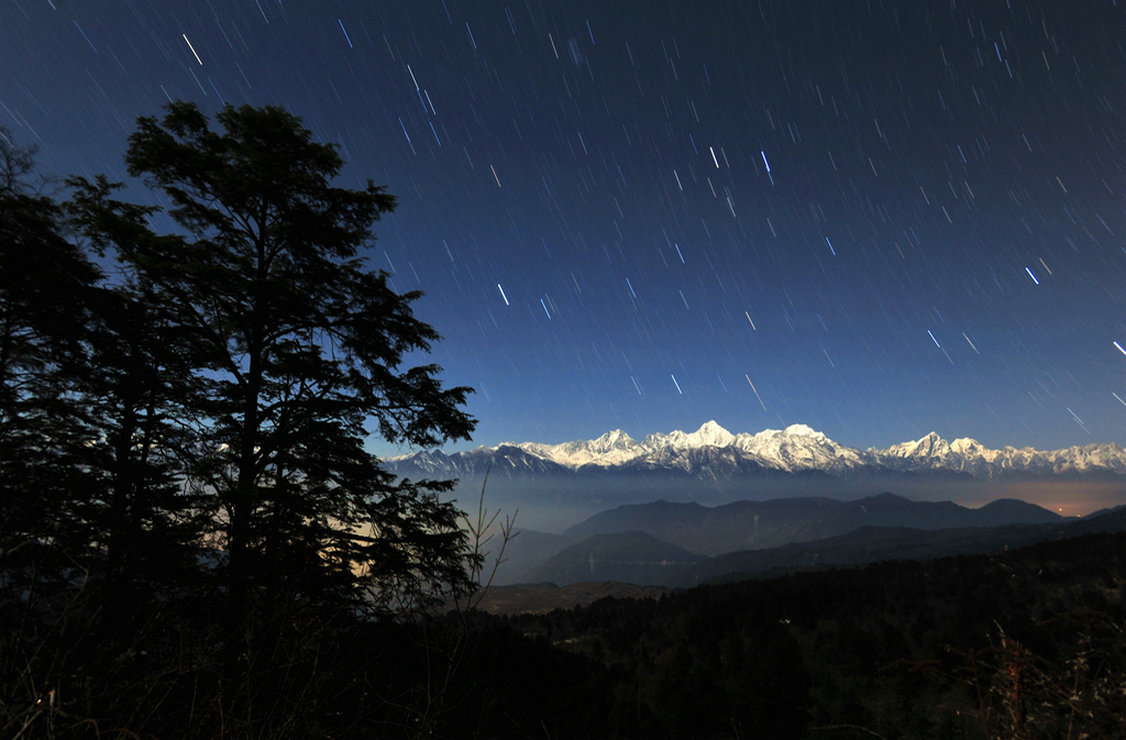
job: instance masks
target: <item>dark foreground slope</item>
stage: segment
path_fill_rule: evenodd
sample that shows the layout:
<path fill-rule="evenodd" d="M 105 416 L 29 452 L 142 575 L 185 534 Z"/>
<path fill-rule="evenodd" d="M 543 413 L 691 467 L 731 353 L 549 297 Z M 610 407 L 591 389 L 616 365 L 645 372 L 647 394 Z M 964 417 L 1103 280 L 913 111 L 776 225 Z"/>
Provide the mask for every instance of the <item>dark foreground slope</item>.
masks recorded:
<path fill-rule="evenodd" d="M 1121 625 L 1126 623 L 1126 534 L 1097 534 L 1050 542 L 1007 552 L 933 560 L 888 562 L 857 569 L 803 573 L 776 579 L 700 587 L 647 600 L 604 600 L 586 608 L 510 620 L 525 635 L 537 635 L 591 660 L 590 678 L 609 699 L 609 714 L 601 719 L 604 737 L 1034 738 L 1126 736 L 1126 642 Z"/>
<path fill-rule="evenodd" d="M 53 613 L 41 599 L 32 611 L 26 598 L 0 602 L 0 737 L 107 738 L 393 737 L 488 738 L 1041 738 L 1126 736 L 1126 635 L 1126 534 L 1092 534 L 994 554 L 897 562 L 696 588 L 649 599 L 602 599 L 587 607 L 513 618 L 461 612 L 393 624 L 360 622 L 343 613 L 278 613 L 246 652 L 232 656 L 221 651 L 221 617 L 204 598 L 172 604 L 119 634 L 121 623 L 102 620 L 95 594 L 82 590 Z M 243 669 L 241 681 L 225 682 L 219 670 L 228 659 Z M 231 701 L 250 698 L 256 713 L 232 716 Z"/>

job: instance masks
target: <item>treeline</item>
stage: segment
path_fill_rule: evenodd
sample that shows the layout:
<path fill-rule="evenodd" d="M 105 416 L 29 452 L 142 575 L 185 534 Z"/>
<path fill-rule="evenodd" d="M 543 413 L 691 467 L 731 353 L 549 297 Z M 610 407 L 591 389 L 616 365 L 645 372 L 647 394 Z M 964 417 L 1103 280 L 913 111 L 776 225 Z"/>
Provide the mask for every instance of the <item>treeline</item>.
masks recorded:
<path fill-rule="evenodd" d="M 672 738 L 1120 738 L 1126 734 L 1126 534 L 1099 534 L 1047 543 L 994 555 L 957 557 L 928 562 L 898 561 L 845 570 L 828 570 L 672 592 L 658 600 L 605 600 L 584 608 L 509 619 L 515 629 L 586 657 L 603 737 Z"/>

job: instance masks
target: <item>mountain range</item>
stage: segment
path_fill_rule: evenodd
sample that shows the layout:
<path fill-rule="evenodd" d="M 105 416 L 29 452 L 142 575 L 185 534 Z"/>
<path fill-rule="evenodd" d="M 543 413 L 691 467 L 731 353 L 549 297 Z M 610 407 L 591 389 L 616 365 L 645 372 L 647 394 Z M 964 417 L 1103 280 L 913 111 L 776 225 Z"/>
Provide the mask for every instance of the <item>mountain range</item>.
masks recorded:
<path fill-rule="evenodd" d="M 487 473 L 504 476 L 581 476 L 615 474 L 670 475 L 706 480 L 727 480 L 756 476 L 801 475 L 840 478 L 886 474 L 966 476 L 988 481 L 1008 476 L 1059 477 L 1126 477 L 1126 450 L 1114 443 L 1091 444 L 1049 451 L 1008 446 L 994 450 L 968 437 L 946 441 L 933 431 L 918 440 L 895 444 L 887 448 L 862 450 L 839 444 L 805 424 L 736 435 L 711 420 L 692 433 L 675 430 L 667 434 L 649 434 L 640 442 L 618 429 L 597 438 L 552 445 L 534 442 L 508 443 L 449 454 L 431 449 L 386 460 L 390 471 L 407 476 L 482 476 Z"/>
<path fill-rule="evenodd" d="M 512 566 L 498 583 L 551 583 L 561 585 L 592 581 L 621 581 L 642 586 L 687 587 L 718 578 L 757 576 L 813 567 L 848 566 L 895 559 L 923 560 L 962 554 L 975 554 L 1097 532 L 1126 531 L 1126 506 L 1071 520 L 1029 503 L 1002 499 L 974 510 L 947 502 L 913 501 L 887 493 L 853 502 L 819 498 L 777 500 L 761 502 L 743 501 L 713 508 L 659 501 L 639 506 L 625 506 L 603 512 L 546 541 L 535 532 L 522 532 L 512 540 Z M 525 545 L 537 545 L 539 562 L 523 558 Z"/>
<path fill-rule="evenodd" d="M 660 501 L 637 505 L 624 505 L 598 513 L 566 530 L 562 535 L 573 542 L 594 536 L 639 530 L 679 547 L 709 556 L 740 550 L 760 550 L 843 535 L 863 527 L 901 527 L 922 530 L 934 530 L 975 527 L 982 528 L 1014 524 L 1048 524 L 1064 521 L 1059 515 L 1036 505 L 1012 499 L 1001 499 L 977 508 L 965 507 L 950 501 L 916 501 L 886 492 L 856 500 L 840 500 L 823 497 L 806 497 L 760 501 L 742 500 L 712 507 L 702 506 L 694 502 L 680 503 Z"/>

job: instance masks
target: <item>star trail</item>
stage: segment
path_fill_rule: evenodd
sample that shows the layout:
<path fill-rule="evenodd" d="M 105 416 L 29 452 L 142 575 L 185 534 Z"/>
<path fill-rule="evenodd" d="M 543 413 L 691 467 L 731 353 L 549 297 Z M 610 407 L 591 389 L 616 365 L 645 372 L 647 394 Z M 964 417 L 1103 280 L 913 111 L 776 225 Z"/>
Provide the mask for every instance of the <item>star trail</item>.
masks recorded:
<path fill-rule="evenodd" d="M 125 177 L 122 156 L 138 115 L 157 115 L 168 100 L 190 99 L 212 114 L 224 104 L 284 105 L 348 161 L 341 184 L 360 187 L 369 178 L 398 196 L 398 209 L 378 223 L 369 264 L 393 273 L 396 290 L 424 290 L 415 312 L 444 336 L 432 353 L 450 383 L 476 387 L 469 409 L 480 421 L 474 442 L 583 440 L 620 427 L 636 436 L 717 421 L 735 432 L 805 423 L 852 447 L 884 446 L 935 431 L 947 438 L 969 435 L 992 447 L 1032 445 L 1045 450 L 1093 442 L 1126 442 L 1126 85 L 1126 9 L 1111 0 L 1084 2 L 563 2 L 245 2 L 7 2 L 0 5 L 0 123 L 20 146 L 36 146 L 42 174 Z M 131 197 L 155 198 L 137 182 Z"/>

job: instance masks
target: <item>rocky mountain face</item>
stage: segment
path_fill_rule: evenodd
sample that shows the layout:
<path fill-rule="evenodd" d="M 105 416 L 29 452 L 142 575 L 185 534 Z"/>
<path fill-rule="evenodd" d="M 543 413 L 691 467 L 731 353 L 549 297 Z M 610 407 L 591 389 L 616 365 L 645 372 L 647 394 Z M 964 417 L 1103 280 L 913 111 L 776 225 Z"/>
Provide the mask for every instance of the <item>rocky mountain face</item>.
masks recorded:
<path fill-rule="evenodd" d="M 1010 475 L 1053 476 L 1126 476 L 1126 450 L 1114 443 L 1094 444 L 1051 451 L 1010 447 L 990 449 L 975 440 L 963 437 L 948 442 L 932 432 L 920 439 L 896 444 L 884 449 L 859 450 L 836 443 L 821 432 L 801 424 L 754 433 L 733 434 L 711 420 L 692 433 L 676 430 L 667 434 L 649 434 L 640 443 L 619 429 L 596 438 L 551 445 L 533 442 L 510 443 L 447 455 L 438 451 L 423 451 L 385 461 L 392 471 L 407 476 L 480 476 L 486 472 L 505 477 L 587 475 L 607 473 L 670 474 L 709 480 L 722 480 L 757 474 L 811 474 L 838 477 L 882 473 L 923 474 L 953 474 L 988 480 Z"/>

